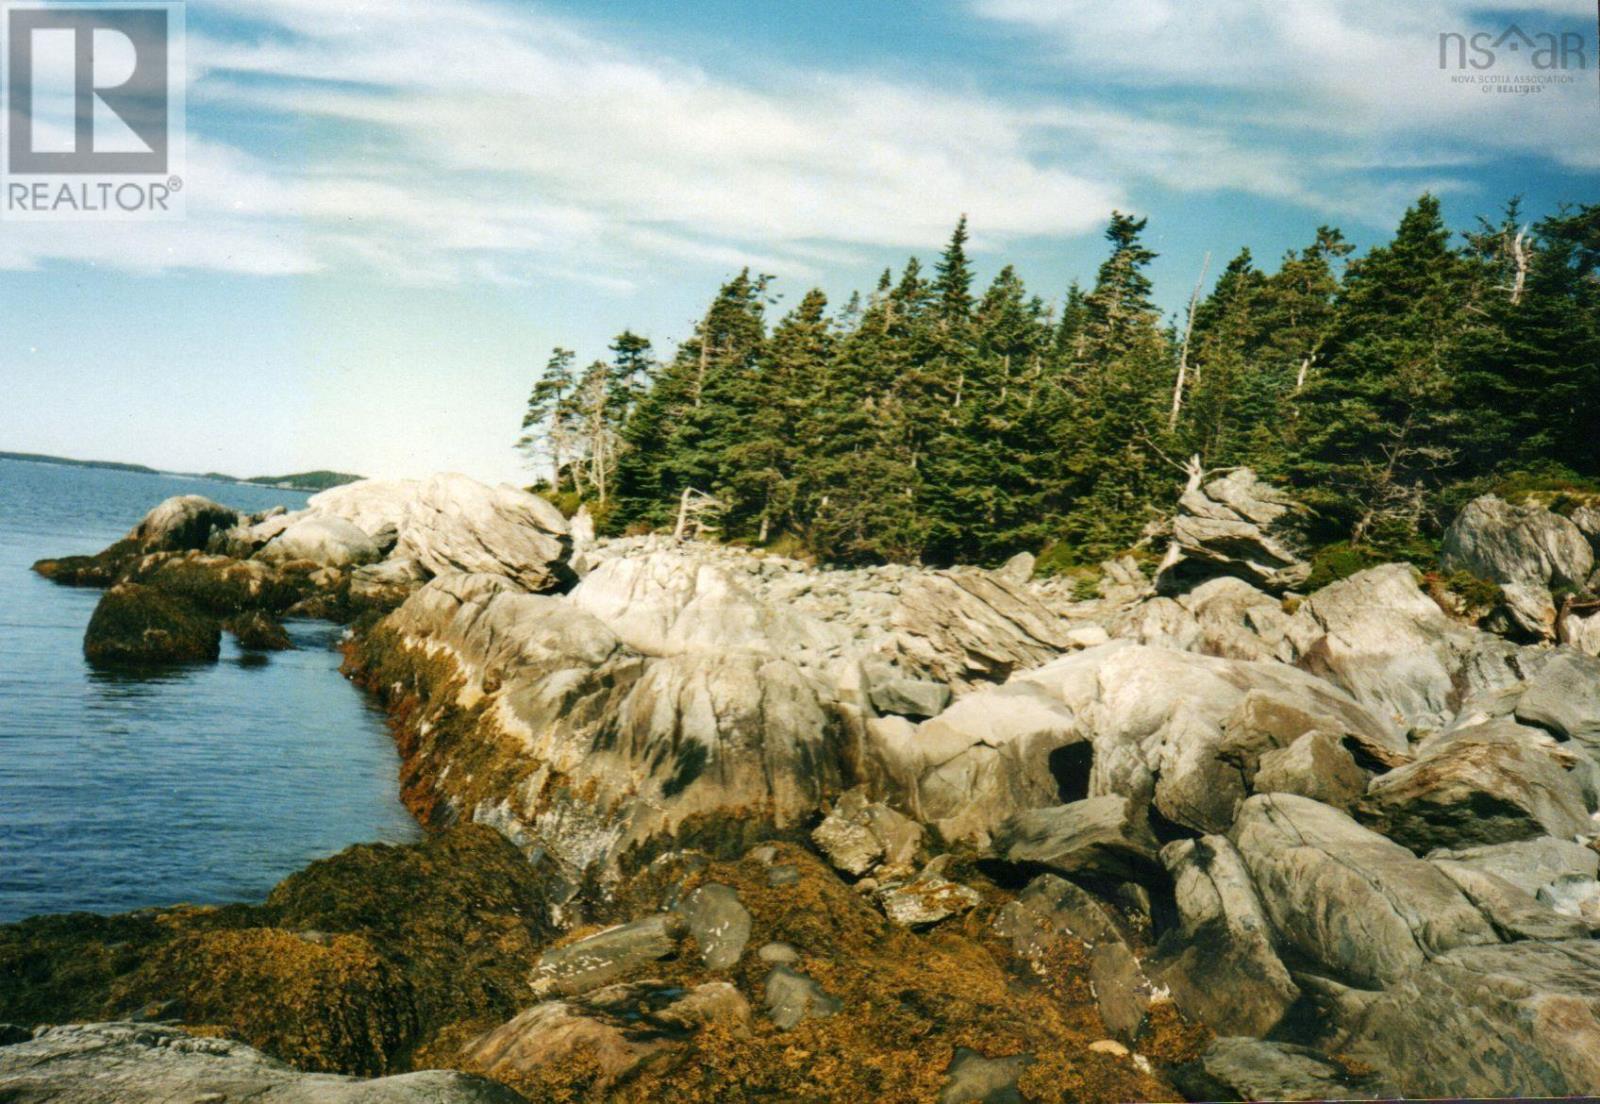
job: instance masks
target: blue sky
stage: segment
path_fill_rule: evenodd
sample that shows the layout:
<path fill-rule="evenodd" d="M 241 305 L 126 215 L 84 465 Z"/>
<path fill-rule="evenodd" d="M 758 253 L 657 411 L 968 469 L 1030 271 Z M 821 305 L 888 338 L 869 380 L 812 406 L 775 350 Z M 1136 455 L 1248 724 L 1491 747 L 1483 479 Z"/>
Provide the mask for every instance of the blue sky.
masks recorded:
<path fill-rule="evenodd" d="M 1176 311 L 1210 251 L 1212 274 L 1243 245 L 1268 265 L 1331 222 L 1364 247 L 1382 239 L 1415 195 L 1433 189 L 1458 227 L 1520 193 L 1535 216 L 1562 202 L 1600 202 L 1600 97 L 1595 84 L 1595 7 L 1587 0 L 1531 0 L 1489 7 L 1452 0 L 930 0 L 920 3 L 594 2 L 190 0 L 186 220 L 159 224 L 1 225 L 0 447 L 249 474 L 324 466 L 386 476 L 455 468 L 490 479 L 521 477 L 511 445 L 529 385 L 554 343 L 602 356 L 608 336 L 629 325 L 666 347 L 685 334 L 719 281 L 745 264 L 777 275 L 787 303 L 820 284 L 837 302 L 913 252 L 931 259 L 962 212 L 968 213 L 984 278 L 1009 260 L 1047 300 L 1098 266 L 1103 225 L 1113 207 L 1148 215 L 1159 298 Z M 1525 97 L 1485 93 L 1438 69 L 1440 31 L 1501 30 L 1512 19 L 1527 29 L 1583 33 L 1588 67 L 1574 82 Z M 1528 72 L 1504 56 L 1494 73 Z"/>

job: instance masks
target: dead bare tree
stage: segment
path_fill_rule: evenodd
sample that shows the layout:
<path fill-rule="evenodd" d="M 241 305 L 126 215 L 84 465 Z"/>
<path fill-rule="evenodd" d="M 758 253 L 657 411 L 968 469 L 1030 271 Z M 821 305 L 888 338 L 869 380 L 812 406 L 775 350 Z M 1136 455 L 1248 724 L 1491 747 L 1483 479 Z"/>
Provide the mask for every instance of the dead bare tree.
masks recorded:
<path fill-rule="evenodd" d="M 691 487 L 686 487 L 680 497 L 680 505 L 673 534 L 675 542 L 698 538 L 704 533 L 715 529 L 725 508 L 724 504 L 714 496 Z"/>
<path fill-rule="evenodd" d="M 1176 430 L 1181 413 L 1185 388 L 1187 384 L 1189 354 L 1195 318 L 1211 254 L 1207 252 L 1204 256 L 1199 276 L 1189 303 L 1184 334 L 1181 345 L 1177 375 L 1174 388 L 1168 427 L 1169 432 Z"/>

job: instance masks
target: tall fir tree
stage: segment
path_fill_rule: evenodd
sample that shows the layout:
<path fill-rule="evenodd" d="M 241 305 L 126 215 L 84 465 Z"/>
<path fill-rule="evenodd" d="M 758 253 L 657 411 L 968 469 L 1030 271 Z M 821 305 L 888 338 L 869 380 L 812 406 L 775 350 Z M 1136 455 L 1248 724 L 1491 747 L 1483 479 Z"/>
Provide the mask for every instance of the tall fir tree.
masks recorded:
<path fill-rule="evenodd" d="M 1339 302 L 1338 322 L 1324 349 L 1325 367 L 1313 373 L 1299 404 L 1309 423 L 1297 459 L 1297 475 L 1322 520 L 1326 536 L 1344 535 L 1354 543 L 1393 548 L 1428 520 L 1429 496 L 1448 476 L 1457 456 L 1452 437 L 1460 419 L 1452 404 L 1458 358 L 1461 307 L 1469 288 L 1467 265 L 1452 249 L 1437 198 L 1426 194 L 1403 216 L 1393 241 L 1350 265 Z"/>

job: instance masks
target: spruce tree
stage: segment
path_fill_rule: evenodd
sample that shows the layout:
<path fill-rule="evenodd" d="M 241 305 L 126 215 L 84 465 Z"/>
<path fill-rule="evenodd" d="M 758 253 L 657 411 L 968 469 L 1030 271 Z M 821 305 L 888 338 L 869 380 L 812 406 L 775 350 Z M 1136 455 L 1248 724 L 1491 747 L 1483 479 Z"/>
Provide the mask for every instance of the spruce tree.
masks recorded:
<path fill-rule="evenodd" d="M 574 445 L 571 402 L 576 388 L 573 366 L 575 352 L 558 347 L 553 350 L 544 370 L 532 389 L 521 424 L 522 432 L 516 447 L 534 464 L 549 464 L 548 487 L 558 493 L 562 488 L 564 465 L 571 458 Z"/>
<path fill-rule="evenodd" d="M 1393 241 L 1350 265 L 1340 299 L 1338 323 L 1324 350 L 1325 367 L 1313 373 L 1299 404 L 1308 422 L 1297 465 L 1298 480 L 1321 516 L 1326 534 L 1395 549 L 1429 519 L 1429 496 L 1448 476 L 1457 454 L 1452 440 L 1460 418 L 1452 407 L 1462 305 L 1468 286 L 1466 264 L 1451 249 L 1437 199 L 1426 194 L 1403 216 Z"/>

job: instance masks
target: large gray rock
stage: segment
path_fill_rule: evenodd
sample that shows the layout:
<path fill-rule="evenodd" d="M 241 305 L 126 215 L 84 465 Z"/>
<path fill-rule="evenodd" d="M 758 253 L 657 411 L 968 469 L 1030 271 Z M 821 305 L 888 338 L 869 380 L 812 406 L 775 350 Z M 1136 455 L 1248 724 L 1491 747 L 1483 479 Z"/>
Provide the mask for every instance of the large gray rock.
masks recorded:
<path fill-rule="evenodd" d="M 149 551 L 184 551 L 205 549 L 213 533 L 230 529 L 240 522 L 237 512 L 199 495 L 183 495 L 166 499 L 151 510 L 127 535 L 127 539 L 139 542 Z"/>
<path fill-rule="evenodd" d="M 1390 983 L 1382 996 L 1370 1004 L 1349 1035 L 1342 1052 L 1386 1071 L 1406 1096 L 1512 1097 L 1592 1095 L 1600 1085 L 1600 944 L 1593 940 L 1465 946 L 1445 952 Z"/>
<path fill-rule="evenodd" d="M 1278 657 L 1290 618 L 1281 599 L 1266 593 L 1237 578 L 1224 576 L 1204 583 L 1178 598 L 1177 603 L 1193 617 L 1198 636 L 1191 650 L 1232 659 L 1270 660 Z"/>
<path fill-rule="evenodd" d="M 1432 744 L 1417 760 L 1373 779 L 1363 809 L 1384 834 L 1416 851 L 1502 843 L 1545 836 L 1568 838 L 1591 827 L 1580 783 L 1559 763 L 1554 749 L 1540 744 L 1550 738 L 1509 721 L 1494 721 L 1457 731 Z"/>
<path fill-rule="evenodd" d="M 1522 584 L 1548 588 L 1582 588 L 1595 567 L 1594 552 L 1583 532 L 1571 521 L 1537 505 L 1513 505 L 1491 494 L 1470 502 L 1446 531 L 1442 544 L 1441 560 L 1447 570 L 1462 570 L 1503 585 Z"/>
<path fill-rule="evenodd" d="M 1455 623 L 1420 589 L 1415 569 L 1406 564 L 1390 564 L 1364 571 L 1324 588 L 1302 602 L 1286 629 L 1285 659 L 1345 690 L 1375 714 L 1400 727 L 1442 728 L 1452 716 L 1459 702 L 1458 675 L 1475 633 Z"/>
<path fill-rule="evenodd" d="M 1545 729 L 1561 739 L 1574 740 L 1589 748 L 1592 754 L 1600 755 L 1600 659 L 1561 650 L 1528 683 L 1514 706 L 1517 721 Z"/>
<path fill-rule="evenodd" d="M 1165 594 L 1183 593 L 1203 581 L 1221 576 L 1235 576 L 1263 590 L 1281 592 L 1299 586 L 1310 574 L 1310 567 L 1296 554 L 1281 530 L 1297 508 L 1289 496 L 1260 481 L 1252 470 L 1243 468 L 1203 484 L 1196 477 L 1180 499 L 1171 543 L 1155 580 L 1158 592 Z"/>
<path fill-rule="evenodd" d="M 541 498 L 509 486 L 490 487 L 462 475 L 443 474 L 421 483 L 407 504 L 394 555 L 414 560 L 434 576 L 457 572 L 502 575 L 530 592 L 548 591 L 563 585 L 570 577 L 563 563 L 569 550 L 568 525 L 559 510 Z"/>
<path fill-rule="evenodd" d="M 1260 756 L 1251 787 L 1257 792 L 1296 794 L 1349 812 L 1366 792 L 1369 778 L 1342 741 L 1332 734 L 1313 730 L 1297 738 L 1290 746 L 1265 752 Z"/>
<path fill-rule="evenodd" d="M 313 496 L 307 502 L 308 512 L 316 516 L 337 518 L 355 525 L 370 537 L 385 555 L 394 547 L 413 501 L 421 485 L 417 480 L 362 480 L 323 491 Z"/>
<path fill-rule="evenodd" d="M 1174 1082 L 1193 1100 L 1294 1101 L 1383 1099 L 1394 1094 L 1381 1075 L 1355 1069 L 1311 1048 L 1244 1037 L 1217 1038 L 1200 1058 L 1179 1068 L 1173 1072 Z"/>
<path fill-rule="evenodd" d="M 370 1080 L 299 1072 L 242 1044 L 224 1039 L 193 1036 L 174 1028 L 133 1022 L 52 1027 L 30 1041 L 0 1048 L 0 1098 L 11 1104 L 161 1104 L 248 1101 L 252 1104 L 522 1104 L 523 1097 L 495 1082 L 456 1072 L 430 1071 Z"/>
<path fill-rule="evenodd" d="M 1061 801 L 1063 785 L 1055 767 L 1077 762 L 1085 797 L 1093 748 L 1077 725 L 1075 713 L 1041 687 L 1023 682 L 971 692 L 934 718 L 915 726 L 897 717 L 871 721 L 866 728 L 871 770 L 880 776 L 883 788 L 904 795 L 907 811 L 951 842 L 966 841 L 985 848 L 1004 818 L 1024 809 L 1039 807 Z"/>
<path fill-rule="evenodd" d="M 1249 873 L 1234 846 L 1223 836 L 1209 836 L 1193 841 L 1177 841 L 1164 848 L 1161 856 L 1173 878 L 1175 902 L 1181 919 L 1177 928 L 1163 937 L 1158 959 L 1150 965 L 1153 976 L 1171 990 L 1173 999 L 1184 1013 L 1224 1035 L 1264 1036 L 1274 1029 L 1300 997 L 1300 991 L 1273 947 L 1273 929 L 1257 895 Z"/>
<path fill-rule="evenodd" d="M 256 554 L 258 558 L 267 562 L 310 561 L 321 566 L 350 567 L 374 563 L 382 556 L 379 548 L 367 534 L 353 524 L 340 518 L 309 515 L 293 522 Z"/>
<path fill-rule="evenodd" d="M 868 675 L 868 682 L 870 699 L 875 710 L 881 714 L 920 718 L 934 717 L 944 710 L 951 698 L 950 688 L 941 683 L 892 675 Z"/>
<path fill-rule="evenodd" d="M 1062 874 L 1089 874 L 1136 881 L 1146 879 L 1158 868 L 1158 846 L 1141 807 L 1125 798 L 1109 795 L 1053 807 L 1019 812 L 1003 823 L 995 837 L 995 850 L 1009 863 L 1041 866 Z"/>
<path fill-rule="evenodd" d="M 1498 942 L 1498 935 L 1482 914 L 1438 868 L 1359 824 L 1341 812 L 1305 798 L 1276 793 L 1247 799 L 1230 834 L 1280 942 L 1328 975 L 1361 988 L 1381 988 L 1405 976 L 1429 958 L 1458 947 Z"/>

